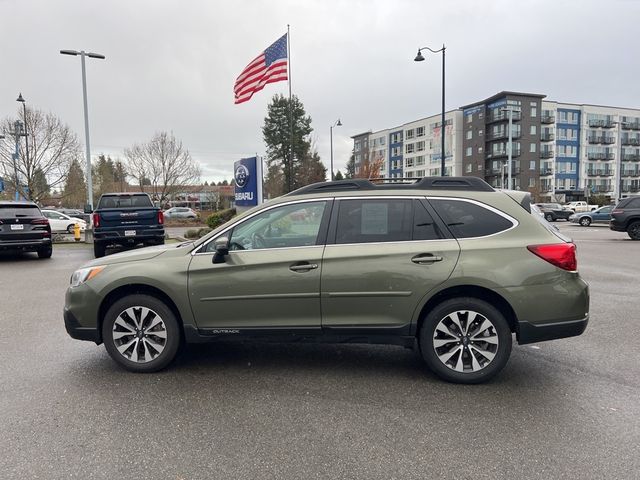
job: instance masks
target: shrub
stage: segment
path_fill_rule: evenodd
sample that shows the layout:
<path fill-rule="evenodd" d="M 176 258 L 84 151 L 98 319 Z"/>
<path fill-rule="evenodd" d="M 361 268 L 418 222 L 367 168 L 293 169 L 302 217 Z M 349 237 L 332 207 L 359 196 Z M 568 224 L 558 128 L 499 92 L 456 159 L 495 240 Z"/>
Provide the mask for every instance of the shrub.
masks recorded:
<path fill-rule="evenodd" d="M 207 224 L 209 228 L 214 229 L 232 219 L 236 214 L 235 208 L 231 208 L 233 209 L 228 209 L 219 211 L 212 214 L 207 218 Z"/>
<path fill-rule="evenodd" d="M 198 238 L 200 238 L 212 231 L 212 229 L 205 227 L 204 227 L 197 230 L 197 234 Z"/>
<path fill-rule="evenodd" d="M 192 229 L 188 229 L 184 234 L 185 238 L 191 239 L 195 239 L 199 238 L 198 234 L 198 230 Z"/>

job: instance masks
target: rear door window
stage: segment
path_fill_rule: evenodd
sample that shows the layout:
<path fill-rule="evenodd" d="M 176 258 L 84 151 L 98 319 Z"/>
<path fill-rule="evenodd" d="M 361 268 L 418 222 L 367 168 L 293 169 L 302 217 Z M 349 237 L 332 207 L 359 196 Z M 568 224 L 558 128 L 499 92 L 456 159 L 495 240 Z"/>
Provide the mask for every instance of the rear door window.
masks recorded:
<path fill-rule="evenodd" d="M 412 239 L 413 223 L 413 208 L 412 199 L 354 199 L 352 200 L 340 200 L 337 222 L 336 239 L 335 244 L 343 244 L 408 241 Z"/>
<path fill-rule="evenodd" d="M 447 199 L 441 198 L 428 200 L 447 226 L 457 238 L 466 238 L 481 237 L 495 234 L 506 230 L 514 226 L 513 222 L 504 216 L 486 207 L 471 201 L 458 199 Z"/>

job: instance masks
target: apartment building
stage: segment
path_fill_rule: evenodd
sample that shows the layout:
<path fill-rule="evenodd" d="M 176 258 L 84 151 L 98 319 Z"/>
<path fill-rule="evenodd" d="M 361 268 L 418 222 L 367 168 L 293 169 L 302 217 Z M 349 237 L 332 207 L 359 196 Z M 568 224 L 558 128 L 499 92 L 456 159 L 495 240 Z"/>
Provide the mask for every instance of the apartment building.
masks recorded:
<path fill-rule="evenodd" d="M 495 188 L 508 188 L 509 148 L 511 144 L 511 188 L 530 191 L 537 200 L 573 201 L 597 194 L 603 194 L 614 200 L 631 195 L 640 195 L 640 109 L 565 103 L 547 100 L 543 94 L 503 91 L 485 99 L 446 113 L 444 133 L 445 137 L 446 175 L 471 175 L 483 178 Z M 395 127 L 374 132 L 370 131 L 354 136 L 354 151 L 357 173 L 366 160 L 382 162 L 381 175 L 387 178 L 440 176 L 441 116 L 434 115 Z"/>

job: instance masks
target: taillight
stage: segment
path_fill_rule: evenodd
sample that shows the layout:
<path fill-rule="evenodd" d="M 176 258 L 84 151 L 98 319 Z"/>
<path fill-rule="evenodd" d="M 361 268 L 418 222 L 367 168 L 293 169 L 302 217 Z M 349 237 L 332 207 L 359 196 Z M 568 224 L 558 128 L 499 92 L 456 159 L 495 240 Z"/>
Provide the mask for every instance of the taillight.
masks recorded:
<path fill-rule="evenodd" d="M 559 244 L 535 245 L 527 246 L 527 249 L 544 260 L 562 269 L 569 271 L 577 271 L 576 245 L 572 243 L 561 243 Z"/>
<path fill-rule="evenodd" d="M 39 218 L 37 219 L 33 219 L 31 222 L 31 224 L 40 225 L 47 225 L 49 224 L 49 220 L 46 218 Z"/>
<path fill-rule="evenodd" d="M 163 224 L 164 222 L 164 215 L 162 211 L 158 211 L 158 222 L 159 224 Z"/>
<path fill-rule="evenodd" d="M 620 214 L 624 213 L 624 210 L 622 209 L 614 209 L 612 212 L 612 214 Z"/>
<path fill-rule="evenodd" d="M 98 213 L 93 213 L 92 216 L 93 226 L 95 227 L 99 227 L 100 225 L 100 217 Z"/>

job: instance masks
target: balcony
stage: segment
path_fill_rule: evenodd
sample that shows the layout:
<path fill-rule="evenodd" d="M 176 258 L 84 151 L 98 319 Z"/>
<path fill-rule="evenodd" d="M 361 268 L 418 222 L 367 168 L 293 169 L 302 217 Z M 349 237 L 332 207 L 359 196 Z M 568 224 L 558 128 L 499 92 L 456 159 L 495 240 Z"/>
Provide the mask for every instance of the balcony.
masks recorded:
<path fill-rule="evenodd" d="M 636 193 L 640 191 L 640 186 L 634 185 L 623 185 L 622 190 L 623 192 L 627 192 Z"/>
<path fill-rule="evenodd" d="M 540 170 L 540 176 L 548 176 L 553 175 L 553 170 L 550 168 L 545 168 Z"/>
<path fill-rule="evenodd" d="M 492 123 L 502 121 L 509 121 L 509 112 L 500 112 L 494 115 L 488 115 L 485 123 Z M 521 112 L 513 112 L 512 117 L 512 121 L 517 121 L 521 120 Z"/>
<path fill-rule="evenodd" d="M 555 123 L 555 116 L 553 115 L 543 115 L 541 118 L 541 123 L 544 124 L 551 124 Z"/>
<path fill-rule="evenodd" d="M 588 120 L 588 125 L 589 127 L 602 128 L 612 128 L 616 125 L 613 121 L 609 120 L 605 120 L 591 119 L 593 120 Z"/>
<path fill-rule="evenodd" d="M 548 133 L 542 132 L 540 137 L 542 142 L 554 141 L 555 139 L 555 134 L 553 133 Z"/>
<path fill-rule="evenodd" d="M 640 171 L 638 170 L 624 170 L 621 172 L 621 176 L 624 177 L 633 177 L 640 176 Z"/>
<path fill-rule="evenodd" d="M 622 156 L 622 160 L 625 161 L 640 161 L 640 154 L 623 154 Z"/>
<path fill-rule="evenodd" d="M 485 175 L 488 176 L 499 176 L 501 173 L 501 169 L 486 169 L 485 171 Z"/>
<path fill-rule="evenodd" d="M 640 122 L 622 122 L 621 126 L 623 130 L 640 130 Z"/>
<path fill-rule="evenodd" d="M 640 146 L 640 136 L 639 138 L 629 137 L 624 137 L 620 140 L 622 145 L 633 146 Z"/>
<path fill-rule="evenodd" d="M 613 190 L 612 189 L 611 185 L 596 185 L 598 186 L 593 186 L 594 191 L 600 193 L 610 192 Z"/>
<path fill-rule="evenodd" d="M 553 187 L 549 185 L 544 185 L 541 187 L 541 191 L 544 193 L 553 192 Z"/>
<path fill-rule="evenodd" d="M 589 136 L 587 140 L 591 144 L 611 144 L 615 143 L 615 137 L 609 136 Z"/>
<path fill-rule="evenodd" d="M 494 133 L 492 132 L 488 132 L 485 136 L 486 141 L 491 141 L 501 139 L 508 139 L 508 131 L 502 131 Z M 521 133 L 522 132 L 518 131 L 516 132 L 512 132 L 512 139 L 518 139 L 521 137 Z"/>
<path fill-rule="evenodd" d="M 507 150 L 499 150 L 501 151 L 496 151 L 487 153 L 485 157 L 487 159 L 504 158 L 508 157 L 508 155 Z M 514 158 L 520 156 L 520 149 L 514 149 L 512 154 L 512 158 Z"/>
<path fill-rule="evenodd" d="M 554 155 L 554 151 L 552 150 L 541 150 L 540 153 L 540 158 L 546 159 L 547 158 L 552 158 Z"/>
<path fill-rule="evenodd" d="M 587 152 L 587 158 L 590 160 L 613 160 L 615 159 L 615 155 L 614 153 L 594 152 Z"/>

